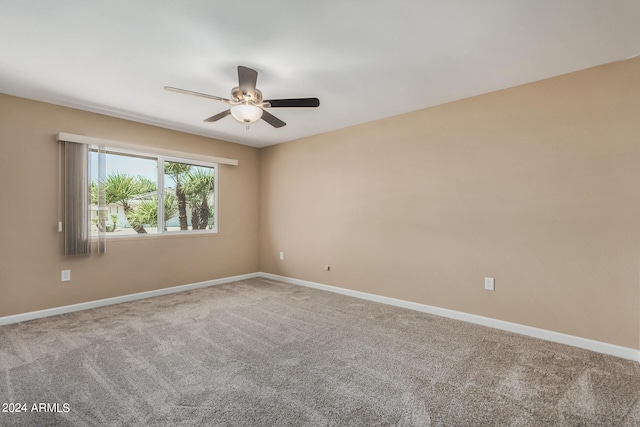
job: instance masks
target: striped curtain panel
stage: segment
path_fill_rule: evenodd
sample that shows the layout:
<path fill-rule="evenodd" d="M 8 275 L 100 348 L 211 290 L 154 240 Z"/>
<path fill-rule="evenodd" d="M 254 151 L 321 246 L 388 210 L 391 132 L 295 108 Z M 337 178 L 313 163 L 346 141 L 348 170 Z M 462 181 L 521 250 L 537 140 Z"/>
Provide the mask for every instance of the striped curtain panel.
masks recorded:
<path fill-rule="evenodd" d="M 90 187 L 90 148 L 87 144 L 64 142 L 64 222 L 65 256 L 83 256 L 91 254 L 91 226 L 92 222 L 91 211 L 92 197 Z M 98 231 L 98 253 L 104 253 L 106 249 L 105 225 L 106 211 L 104 192 L 102 186 L 104 180 L 100 173 L 104 174 L 104 150 L 98 150 L 98 173 L 97 194 L 94 195 L 95 201 L 98 205 L 96 226 Z"/>
<path fill-rule="evenodd" d="M 99 146 L 94 151 L 97 155 L 97 164 L 98 168 L 97 175 L 97 195 L 96 200 L 98 208 L 98 220 L 97 224 L 98 234 L 98 253 L 101 254 L 106 253 L 106 221 L 108 217 L 108 208 L 106 204 L 105 182 L 106 178 L 106 152 L 105 147 Z"/>

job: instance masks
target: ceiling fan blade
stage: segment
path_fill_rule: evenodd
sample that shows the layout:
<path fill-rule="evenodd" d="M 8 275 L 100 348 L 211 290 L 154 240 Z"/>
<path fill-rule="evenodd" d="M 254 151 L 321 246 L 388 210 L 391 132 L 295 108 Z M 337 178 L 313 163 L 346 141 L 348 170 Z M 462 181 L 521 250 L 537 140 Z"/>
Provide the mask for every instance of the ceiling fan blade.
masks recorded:
<path fill-rule="evenodd" d="M 228 99 L 216 96 L 188 90 L 173 87 L 169 86 L 164 86 L 165 90 L 191 95 L 212 99 L 229 103 L 231 101 Z"/>
<path fill-rule="evenodd" d="M 238 73 L 239 87 L 242 93 L 250 95 L 251 99 L 255 98 L 255 94 L 257 79 L 257 71 L 247 67 L 242 66 L 238 66 Z"/>
<path fill-rule="evenodd" d="M 283 99 L 267 100 L 263 102 L 269 103 L 271 108 L 294 107 L 317 107 L 321 104 L 318 98 L 300 98 L 296 99 Z"/>
<path fill-rule="evenodd" d="M 204 120 L 204 122 L 214 122 L 219 120 L 231 114 L 230 109 L 227 110 L 222 112 L 215 115 Z"/>
<path fill-rule="evenodd" d="M 262 119 L 271 125 L 276 128 L 278 128 L 282 127 L 286 125 L 286 123 L 268 112 L 265 110 L 263 110 Z"/>

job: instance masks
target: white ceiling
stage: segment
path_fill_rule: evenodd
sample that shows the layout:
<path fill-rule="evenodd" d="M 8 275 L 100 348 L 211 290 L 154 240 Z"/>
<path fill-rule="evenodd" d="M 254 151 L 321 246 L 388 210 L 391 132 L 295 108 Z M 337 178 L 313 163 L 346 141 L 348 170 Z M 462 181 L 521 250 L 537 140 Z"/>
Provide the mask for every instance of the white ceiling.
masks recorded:
<path fill-rule="evenodd" d="M 456 100 L 627 58 L 640 54 L 640 0 L 396 0 L 392 1 L 360 0 L 300 1 L 290 0 L 174 0 L 0 0 L 0 92 L 77 108 L 258 147 L 262 147 Z M 269 98 L 319 97 L 320 108 L 270 109 L 288 125 L 277 130 L 261 120 L 249 128 L 229 117 L 213 124 L 202 120 L 228 108 L 223 102 L 164 91 L 165 84 L 228 98 L 231 87 L 237 86 L 237 64 L 258 70 L 258 88 Z"/>

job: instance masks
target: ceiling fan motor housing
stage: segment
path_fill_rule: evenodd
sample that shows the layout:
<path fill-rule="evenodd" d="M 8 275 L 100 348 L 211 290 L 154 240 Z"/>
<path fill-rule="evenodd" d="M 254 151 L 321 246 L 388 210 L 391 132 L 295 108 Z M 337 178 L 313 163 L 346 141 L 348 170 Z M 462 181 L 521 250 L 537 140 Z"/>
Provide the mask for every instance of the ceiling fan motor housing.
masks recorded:
<path fill-rule="evenodd" d="M 249 93 L 243 93 L 239 87 L 234 87 L 231 92 L 231 98 L 234 102 L 238 103 L 261 104 L 263 100 L 263 96 L 261 90 L 255 89 L 253 94 Z"/>

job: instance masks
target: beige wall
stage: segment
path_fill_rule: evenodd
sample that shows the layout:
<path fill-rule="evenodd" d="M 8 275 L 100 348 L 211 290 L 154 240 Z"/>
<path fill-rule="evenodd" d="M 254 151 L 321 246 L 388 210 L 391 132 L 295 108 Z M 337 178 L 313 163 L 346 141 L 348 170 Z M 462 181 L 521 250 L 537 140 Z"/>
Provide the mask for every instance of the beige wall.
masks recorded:
<path fill-rule="evenodd" d="M 0 316 L 26 312 L 144 291 L 254 272 L 258 270 L 259 155 L 257 149 L 62 107 L 0 95 L 0 181 L 2 198 L 0 202 Z M 219 236 L 157 237 L 109 241 L 107 255 L 75 258 L 63 257 L 63 235 L 57 232 L 57 196 L 58 154 L 55 135 L 60 131 L 136 144 L 238 159 L 239 166 L 219 166 Z M 60 282 L 61 269 L 71 269 L 71 282 Z"/>
<path fill-rule="evenodd" d="M 640 348 L 639 228 L 640 196 L 640 58 L 588 70 L 263 149 L 260 154 L 261 174 L 261 271 L 467 312 L 633 348 Z M 496 291 L 490 292 L 483 289 L 484 276 L 496 277 Z M 285 260 L 278 260 L 278 251 L 285 251 Z M 327 263 L 332 271 L 322 270 Z"/>

